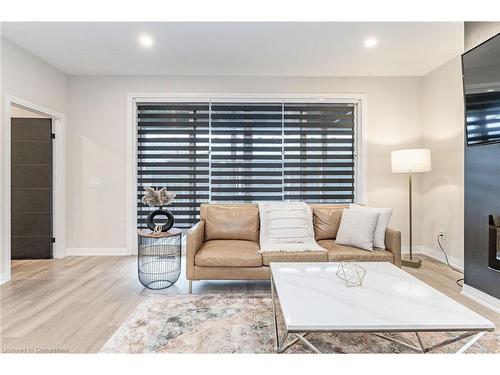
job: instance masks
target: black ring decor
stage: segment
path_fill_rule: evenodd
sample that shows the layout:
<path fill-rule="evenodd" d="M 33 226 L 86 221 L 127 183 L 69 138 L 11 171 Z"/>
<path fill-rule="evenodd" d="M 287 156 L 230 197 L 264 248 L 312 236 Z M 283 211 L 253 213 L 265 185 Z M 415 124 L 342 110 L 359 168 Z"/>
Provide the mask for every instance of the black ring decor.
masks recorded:
<path fill-rule="evenodd" d="M 160 209 L 158 210 L 153 211 L 148 215 L 147 220 L 147 225 L 150 230 L 155 231 L 156 225 L 157 225 L 154 221 L 155 217 L 159 216 L 163 216 L 167 218 L 167 219 L 166 223 L 162 226 L 162 232 L 166 232 L 172 228 L 174 224 L 174 217 L 173 215 L 170 211 L 166 210 Z"/>

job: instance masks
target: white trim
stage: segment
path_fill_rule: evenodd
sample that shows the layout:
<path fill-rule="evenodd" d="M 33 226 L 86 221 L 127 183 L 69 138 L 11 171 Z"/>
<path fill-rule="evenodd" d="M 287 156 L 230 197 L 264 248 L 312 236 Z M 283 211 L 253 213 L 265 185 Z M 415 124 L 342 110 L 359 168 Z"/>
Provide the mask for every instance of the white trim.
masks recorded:
<path fill-rule="evenodd" d="M 355 203 L 367 204 L 367 198 L 367 112 L 367 94 L 288 94 L 281 93 L 267 94 L 249 94 L 191 93 L 181 94 L 128 92 L 127 97 L 127 181 L 126 185 L 127 193 L 127 247 L 133 254 L 137 254 L 137 240 L 136 229 L 137 215 L 136 208 L 137 186 L 137 157 L 136 153 L 137 139 L 136 104 L 142 102 L 191 101 L 223 102 L 236 100 L 241 101 L 272 101 L 299 102 L 305 100 L 323 102 L 333 101 L 337 103 L 352 103 L 357 104 L 358 128 L 358 135 L 355 140 L 357 157 L 362 163 L 356 163 L 355 177 L 358 182 L 355 186 Z"/>
<path fill-rule="evenodd" d="M 66 256 L 129 256 L 131 255 L 130 251 L 126 248 L 67 248 L 66 251 Z"/>
<path fill-rule="evenodd" d="M 416 256 L 418 254 L 425 255 L 438 261 L 442 263 L 447 264 L 443 253 L 439 250 L 420 245 L 416 245 L 418 246 L 413 246 L 413 252 Z M 463 272 L 464 268 L 464 263 L 463 259 L 462 259 L 448 255 L 448 258 L 451 265 L 456 268 Z M 409 246 L 402 246 L 401 249 L 402 254 L 409 254 Z"/>
<path fill-rule="evenodd" d="M 56 240 L 53 247 L 53 258 L 62 258 L 66 256 L 66 245 L 65 241 L 66 227 L 66 181 L 65 174 L 66 138 L 65 131 L 66 129 L 64 117 L 62 118 L 53 118 L 53 131 L 56 135 L 53 146 L 53 204 L 53 235 Z"/>
<path fill-rule="evenodd" d="M 358 133 L 356 137 L 355 144 L 356 155 L 355 156 L 355 190 L 354 194 L 355 198 L 355 203 L 366 205 L 368 204 L 367 199 L 368 199 L 367 188 L 367 145 L 368 139 L 367 112 L 367 102 L 366 95 L 360 95 L 356 102 L 357 120 L 359 125 L 356 129 Z"/>
<path fill-rule="evenodd" d="M 65 115 L 58 112 L 14 96 L 6 94 L 5 97 L 2 120 L 1 135 L 1 155 L 2 159 L 1 172 L 1 198 L 2 213 L 0 217 L 0 232 L 1 244 L 0 255 L 2 260 L 3 274 L 3 280 L 9 281 L 11 277 L 11 237 L 10 232 L 11 228 L 10 209 L 11 194 L 10 190 L 11 186 L 11 170 L 10 166 L 11 160 L 10 107 L 13 105 L 48 116 L 53 120 L 53 131 L 56 135 L 53 146 L 53 233 L 56 238 L 56 242 L 53 248 L 53 258 L 60 258 L 65 256 L 65 223 L 66 223 L 65 212 Z"/>
<path fill-rule="evenodd" d="M 128 93 L 127 98 L 127 142 L 126 187 L 127 200 L 126 205 L 126 230 L 126 245 L 130 253 L 135 254 L 137 253 L 137 212 L 136 208 L 137 192 L 137 171 L 136 167 L 137 163 L 137 133 L 136 110 L 136 98 Z"/>
<path fill-rule="evenodd" d="M 0 285 L 5 283 L 9 281 L 10 281 L 10 276 L 8 279 L 7 276 L 5 274 L 0 272 Z"/>
<path fill-rule="evenodd" d="M 446 260 L 444 255 L 442 251 L 437 249 L 421 246 L 421 253 L 426 255 L 434 259 L 446 264 Z M 463 272 L 464 270 L 464 260 L 450 255 L 448 253 L 448 259 L 451 265 L 456 268 Z"/>
<path fill-rule="evenodd" d="M 495 312 L 500 314 L 500 300 L 490 295 L 468 285 L 464 283 L 461 293 L 462 295 Z"/>
<path fill-rule="evenodd" d="M 284 100 L 288 102 L 299 102 L 305 100 L 315 100 L 319 102 L 335 99 L 335 103 L 353 103 L 359 100 L 366 100 L 366 94 L 357 93 L 343 94 L 291 94 L 283 93 L 261 94 L 254 94 L 236 93 L 232 94 L 210 93 L 153 93 L 129 92 L 126 97 L 135 99 L 138 102 L 152 102 L 175 101 L 181 102 L 196 101 L 205 101 L 220 102 L 236 100 L 245 100 L 252 101 L 257 99 L 262 100 L 274 101 L 279 100 Z"/>

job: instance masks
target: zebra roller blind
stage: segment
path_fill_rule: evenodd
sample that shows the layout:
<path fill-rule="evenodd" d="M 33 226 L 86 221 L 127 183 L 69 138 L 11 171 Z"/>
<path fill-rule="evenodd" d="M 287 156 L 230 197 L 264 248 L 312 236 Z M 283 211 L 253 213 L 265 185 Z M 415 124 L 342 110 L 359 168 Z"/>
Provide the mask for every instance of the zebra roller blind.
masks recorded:
<path fill-rule="evenodd" d="M 158 187 L 163 186 L 176 193 L 176 198 L 169 208 L 175 217 L 176 227 L 189 227 L 197 220 L 199 204 L 209 201 L 209 103 L 164 103 L 139 105 L 137 110 L 138 120 L 138 158 L 138 226 L 142 228 L 146 227 L 146 218 L 151 209 L 142 203 L 143 189 L 146 186 Z"/>
<path fill-rule="evenodd" d="M 211 105 L 211 202 L 250 202 L 268 200 L 282 200 L 283 163 L 282 156 L 282 103 L 220 103 Z"/>
<path fill-rule="evenodd" d="M 137 109 L 138 133 L 138 226 L 144 228 L 147 214 L 152 210 L 141 203 L 144 186 L 166 187 L 178 195 L 170 208 L 176 219 L 176 227 L 188 228 L 198 220 L 199 206 L 202 202 L 234 203 L 278 200 L 303 201 L 313 203 L 345 203 L 354 201 L 355 139 L 355 104 L 291 102 L 282 101 L 270 102 L 226 102 L 209 101 L 193 103 L 155 103 L 139 104 Z"/>
<path fill-rule="evenodd" d="M 311 202 L 353 202 L 354 196 L 354 110 L 352 106 L 328 104 L 285 103 L 284 108 L 284 199 Z"/>

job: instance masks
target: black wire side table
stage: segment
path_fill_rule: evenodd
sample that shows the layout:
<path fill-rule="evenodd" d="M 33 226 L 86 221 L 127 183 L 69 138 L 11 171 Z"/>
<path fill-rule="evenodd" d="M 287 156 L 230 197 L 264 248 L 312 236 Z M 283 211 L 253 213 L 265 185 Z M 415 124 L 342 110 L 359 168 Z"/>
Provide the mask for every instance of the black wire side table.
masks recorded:
<path fill-rule="evenodd" d="M 149 230 L 138 230 L 138 280 L 147 288 L 156 290 L 168 288 L 178 280 L 181 270 L 181 255 L 182 233 L 178 228 L 173 228 L 166 232 L 162 232 L 157 235 Z"/>

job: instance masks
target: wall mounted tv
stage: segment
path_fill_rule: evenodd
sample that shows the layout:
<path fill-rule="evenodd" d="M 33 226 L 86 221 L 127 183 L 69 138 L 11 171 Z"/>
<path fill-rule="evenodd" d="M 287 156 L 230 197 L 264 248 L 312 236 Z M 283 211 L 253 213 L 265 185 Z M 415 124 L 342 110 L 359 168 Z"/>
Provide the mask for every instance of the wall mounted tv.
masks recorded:
<path fill-rule="evenodd" d="M 500 33 L 473 49 L 462 55 L 463 80 L 464 86 L 466 139 L 467 145 L 477 145 L 491 143 L 500 142 Z"/>

